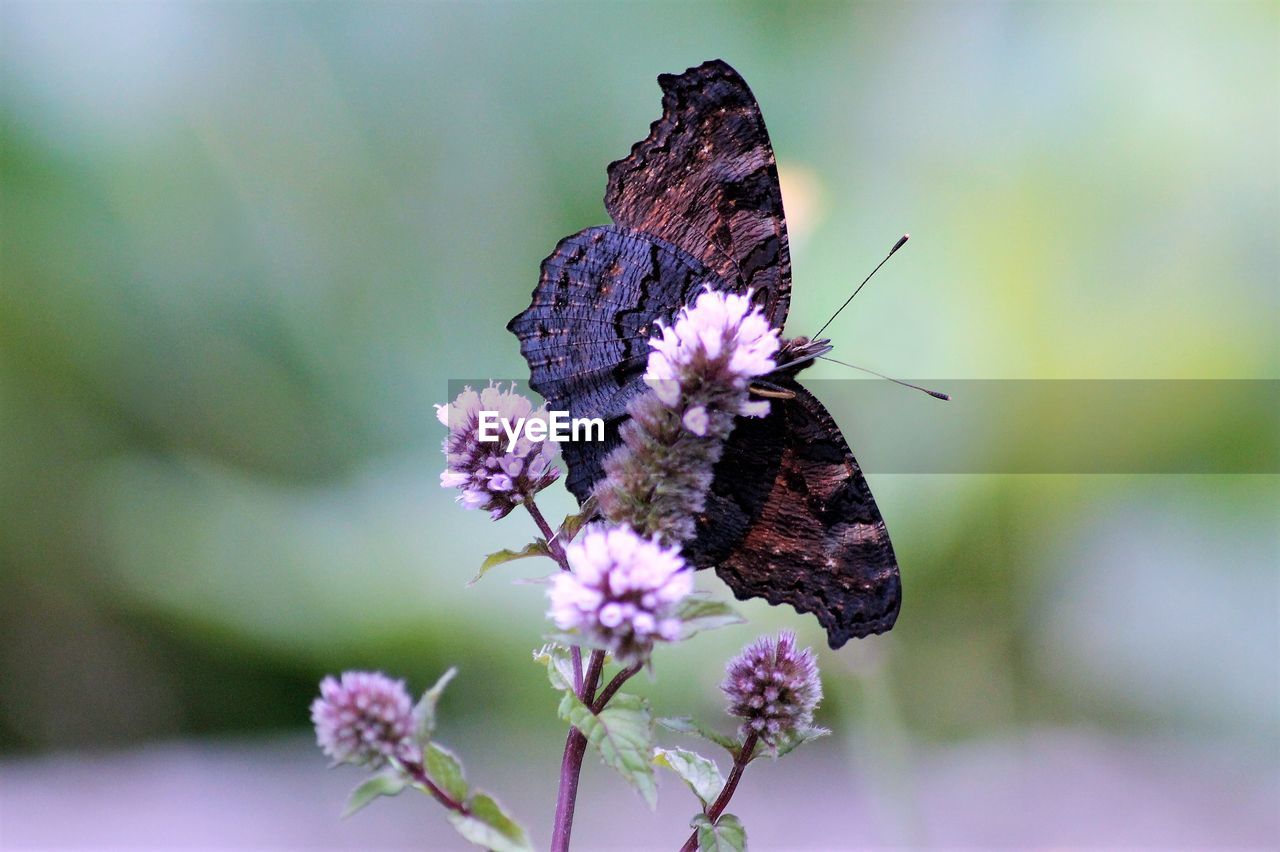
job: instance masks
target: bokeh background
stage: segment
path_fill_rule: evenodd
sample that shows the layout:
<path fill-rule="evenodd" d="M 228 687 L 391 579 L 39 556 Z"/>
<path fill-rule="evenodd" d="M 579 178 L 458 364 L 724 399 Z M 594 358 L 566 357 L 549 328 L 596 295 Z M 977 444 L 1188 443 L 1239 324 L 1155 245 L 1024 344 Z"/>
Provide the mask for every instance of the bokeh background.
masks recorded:
<path fill-rule="evenodd" d="M 1280 6 L 1273 2 L 776 4 L 5 3 L 0 11 L 0 839 L 4 848 L 455 848 L 461 845 L 431 802 L 406 795 L 337 820 L 356 770 L 327 770 L 308 732 L 307 706 L 324 672 L 379 667 L 424 687 L 452 662 L 461 670 L 443 704 L 443 737 L 546 845 L 562 734 L 543 670 L 528 659 L 544 628 L 542 589 L 508 582 L 543 570 L 517 562 L 466 588 L 486 552 L 528 541 L 533 527 L 518 514 L 497 525 L 457 507 L 438 486 L 440 429 L 433 415 L 452 378 L 525 375 L 507 319 L 526 304 L 541 259 L 561 236 L 603 220 L 604 172 L 660 114 L 655 76 L 721 56 L 740 69 L 759 97 L 782 169 L 796 280 L 790 333 L 813 330 L 904 230 L 914 239 L 830 330 L 844 359 L 942 385 L 960 379 L 1280 379 Z M 830 653 L 814 623 L 789 611 L 747 604 L 750 623 L 660 651 L 649 695 L 661 713 L 694 712 L 727 728 L 716 687 L 723 660 L 760 631 L 790 625 L 821 650 L 832 739 L 750 771 L 734 804 L 756 848 L 1113 846 L 1272 847 L 1280 844 L 1280 484 L 1271 475 L 872 475 L 901 560 L 906 604 L 894 632 Z M 666 778 L 657 815 L 600 766 L 587 765 L 575 837 L 581 848 L 674 848 L 693 809 L 692 796 Z M 1276 441 L 1274 409 L 1241 434 L 1230 411 L 1133 424 L 1153 453 L 1215 458 Z M 821 392 L 853 437 L 876 432 L 876 417 Z M 1022 432 L 1047 451 L 1060 440 L 1052 417 L 1030 414 Z M 946 407 L 919 396 L 919 419 L 944 421 Z M 558 486 L 549 513 L 571 508 Z M 825 363 L 813 378 L 848 377 Z"/>

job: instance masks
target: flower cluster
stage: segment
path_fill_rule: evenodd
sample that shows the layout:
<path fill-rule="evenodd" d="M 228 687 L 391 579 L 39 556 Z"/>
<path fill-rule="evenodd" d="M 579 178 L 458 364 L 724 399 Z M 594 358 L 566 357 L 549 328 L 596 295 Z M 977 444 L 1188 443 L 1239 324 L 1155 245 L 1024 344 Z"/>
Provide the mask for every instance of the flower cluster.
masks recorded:
<path fill-rule="evenodd" d="M 763 636 L 728 663 L 726 677 L 720 686 L 729 699 L 728 713 L 743 718 L 741 734 L 755 733 L 767 748 L 776 749 L 779 743 L 811 727 L 814 710 L 822 698 L 822 688 L 812 649 L 797 651 L 795 633 L 784 631 L 776 639 Z"/>
<path fill-rule="evenodd" d="M 703 510 L 716 463 L 738 415 L 763 416 L 769 411 L 768 400 L 752 400 L 749 391 L 750 379 L 774 371 L 779 344 L 777 330 L 770 328 L 759 308 L 752 305 L 749 296 L 706 291 L 680 313 L 673 324 L 661 326 L 661 335 L 652 340 L 645 380 L 653 392 L 640 396 L 628 406 L 629 420 L 619 429 L 623 445 L 606 457 L 603 466 L 606 476 L 594 492 L 604 517 L 678 544 L 696 536 L 695 518 Z"/>
<path fill-rule="evenodd" d="M 377 769 L 391 758 L 408 762 L 420 762 L 422 753 L 414 738 L 413 705 L 403 680 L 393 680 L 378 672 L 349 671 L 341 675 L 341 680 L 328 676 L 320 684 L 321 696 L 311 704 L 311 715 L 320 748 L 337 763 L 350 763 Z"/>
<path fill-rule="evenodd" d="M 552 576 L 549 614 L 560 629 L 578 630 L 590 641 L 610 651 L 618 661 L 628 665 L 644 661 L 656 639 L 671 641 L 679 638 L 680 624 L 676 608 L 693 590 L 693 572 L 674 548 L 664 548 L 655 541 L 641 537 L 625 526 L 606 528 L 600 524 L 589 526 L 565 551 L 571 570 Z"/>
<path fill-rule="evenodd" d="M 645 379 L 666 406 L 684 410 L 684 426 L 699 435 L 707 435 L 708 409 L 712 407 L 746 416 L 762 416 L 770 410 L 767 400 L 750 400 L 747 391 L 749 380 L 776 370 L 775 356 L 780 347 L 777 329 L 771 328 L 760 309 L 751 303 L 750 294 L 723 293 L 707 290 L 699 295 L 692 306 L 683 308 L 672 325 L 660 325 L 661 336 L 652 340 Z"/>
<path fill-rule="evenodd" d="M 465 509 L 486 509 L 494 520 L 503 517 L 524 501 L 556 480 L 560 472 L 550 464 L 557 450 L 552 441 L 531 441 L 522 433 L 509 451 L 505 437 L 497 441 L 479 441 L 479 412 L 496 412 L 500 421 L 513 424 L 521 420 L 546 420 L 545 407 L 534 411 L 530 400 L 514 391 L 514 387 L 504 390 L 491 382 L 488 387 L 476 392 L 468 386 L 450 405 L 436 405 L 438 419 L 450 429 L 443 443 L 448 468 L 440 476 L 442 487 L 457 488 L 462 492 L 458 500 Z"/>

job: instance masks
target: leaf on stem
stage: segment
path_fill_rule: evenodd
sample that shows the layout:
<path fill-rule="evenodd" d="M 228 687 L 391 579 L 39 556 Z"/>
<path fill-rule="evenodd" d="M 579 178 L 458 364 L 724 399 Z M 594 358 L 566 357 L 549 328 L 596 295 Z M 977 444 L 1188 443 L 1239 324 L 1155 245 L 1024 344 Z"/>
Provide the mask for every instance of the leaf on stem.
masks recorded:
<path fill-rule="evenodd" d="M 433 782 L 456 801 L 464 801 L 468 793 L 468 787 L 460 760 L 449 750 L 433 742 L 425 744 L 423 756 L 426 772 Z"/>
<path fill-rule="evenodd" d="M 718 766 L 714 761 L 695 752 L 677 748 L 673 749 L 655 748 L 653 759 L 655 765 L 665 767 L 676 773 L 703 803 L 704 808 L 709 807 L 724 787 L 725 782 Z"/>
<path fill-rule="evenodd" d="M 528 852 L 532 849 L 525 830 L 503 811 L 502 807 L 487 793 L 478 790 L 467 802 L 468 815 L 449 810 L 448 818 L 460 835 L 475 845 L 497 852 Z"/>
<path fill-rule="evenodd" d="M 559 716 L 580 731 L 601 756 L 602 760 L 639 791 L 651 808 L 656 807 L 657 793 L 650 755 L 652 751 L 652 718 L 646 702 L 638 696 L 622 693 L 615 696 L 599 714 L 595 714 L 570 691 L 566 691 L 559 709 Z"/>
<path fill-rule="evenodd" d="M 736 739 L 720 733 L 691 717 L 668 717 L 657 719 L 658 724 L 667 730 L 699 737 L 721 746 L 730 752 L 735 758 L 741 749 L 742 743 Z"/>
<path fill-rule="evenodd" d="M 582 505 L 579 513 L 567 516 L 561 524 L 555 538 L 563 547 L 574 539 L 583 526 L 597 514 L 597 500 L 593 494 Z"/>
<path fill-rule="evenodd" d="M 353 790 L 342 814 L 343 819 L 348 817 L 360 810 L 375 799 L 382 796 L 394 796 L 400 793 L 408 784 L 408 780 L 397 770 L 391 770 L 371 776 Z"/>
<path fill-rule="evenodd" d="M 558 643 L 549 643 L 533 653 L 534 660 L 547 667 L 549 679 L 554 689 L 561 691 L 573 689 L 574 677 L 571 653 L 570 649 Z"/>
<path fill-rule="evenodd" d="M 734 815 L 725 813 L 713 824 L 705 814 L 699 814 L 690 823 L 697 833 L 698 846 L 699 852 L 743 852 L 746 848 L 746 832 L 739 819 Z"/>
<path fill-rule="evenodd" d="M 488 571 L 497 566 L 515 560 L 537 556 L 551 556 L 550 551 L 545 540 L 539 537 L 519 551 L 504 549 L 487 556 L 475 577 L 467 583 L 468 588 L 478 582 Z"/>
<path fill-rule="evenodd" d="M 686 639 L 698 633 L 734 624 L 745 623 L 745 619 L 736 613 L 730 605 L 724 602 L 695 595 L 685 599 L 677 610 L 677 615 L 681 622 L 681 638 Z"/>
<path fill-rule="evenodd" d="M 415 738 L 419 745 L 425 747 L 434 731 L 436 722 L 435 708 L 444 689 L 457 673 L 456 667 L 450 667 L 438 680 L 435 684 L 424 693 L 416 705 L 413 711 L 416 722 Z"/>

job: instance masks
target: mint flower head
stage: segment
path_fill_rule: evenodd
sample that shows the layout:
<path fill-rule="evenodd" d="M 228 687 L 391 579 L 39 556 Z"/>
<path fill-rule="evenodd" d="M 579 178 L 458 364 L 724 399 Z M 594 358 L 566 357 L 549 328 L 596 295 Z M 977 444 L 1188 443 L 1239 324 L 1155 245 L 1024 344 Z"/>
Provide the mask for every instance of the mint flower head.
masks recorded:
<path fill-rule="evenodd" d="M 706 290 L 679 312 L 671 325 L 659 323 L 660 334 L 649 341 L 650 350 L 644 379 L 651 391 L 631 401 L 626 409 L 630 417 L 618 430 L 623 444 L 603 459 L 604 476 L 594 491 L 600 511 L 609 520 L 675 543 L 689 541 L 697 535 L 696 518 L 704 509 L 715 466 L 739 415 L 760 417 L 769 414 L 769 400 L 751 398 L 750 380 L 777 370 L 778 330 L 771 328 L 762 311 L 751 303 L 750 296 Z"/>
<path fill-rule="evenodd" d="M 745 649 L 727 664 L 726 678 L 720 686 L 729 699 L 728 713 L 744 719 L 739 732 L 745 737 L 753 731 L 767 748 L 776 749 L 780 743 L 811 728 L 814 710 L 822 699 L 822 689 L 817 666 L 812 649 L 796 650 L 796 634 L 783 630 L 777 637 L 762 637 Z"/>
<path fill-rule="evenodd" d="M 338 679 L 328 676 L 320 684 L 321 695 L 311 704 L 311 717 L 315 727 L 318 746 L 337 763 L 350 763 L 375 768 L 382 766 L 391 758 L 412 763 L 421 762 L 421 751 L 414 738 L 415 724 L 412 702 L 403 680 L 394 680 L 379 672 L 347 671 Z"/>
<path fill-rule="evenodd" d="M 693 590 L 693 569 L 685 563 L 676 547 L 665 548 L 624 526 L 608 528 L 598 523 L 585 529 L 575 542 L 565 548 L 570 570 L 553 576 L 550 594 L 550 616 L 559 628 L 578 631 L 595 643 L 609 650 L 619 662 L 629 665 L 645 661 L 656 640 L 674 641 L 679 638 L 681 626 L 677 613 L 678 606 Z"/>
<path fill-rule="evenodd" d="M 523 432 L 512 443 L 499 425 L 496 431 L 498 440 L 480 441 L 480 412 L 495 412 L 499 423 L 514 425 L 520 421 L 547 420 L 545 407 L 534 411 L 531 401 L 511 388 L 505 390 L 492 383 L 478 392 L 467 386 L 452 403 L 437 406 L 437 417 L 450 431 L 443 444 L 448 466 L 439 479 L 443 487 L 460 489 L 458 501 L 465 509 L 485 509 L 495 521 L 556 480 L 560 472 L 550 464 L 557 450 L 552 441 L 530 441 Z M 496 434 L 492 425 L 488 434 Z"/>
<path fill-rule="evenodd" d="M 645 379 L 666 406 L 679 407 L 683 397 L 688 402 L 687 411 L 703 410 L 692 418 L 686 417 L 686 426 L 697 434 L 706 434 L 706 407 L 714 406 L 747 416 L 762 416 L 769 411 L 768 400 L 750 400 L 746 392 L 750 379 L 773 372 L 777 368 L 775 356 L 780 347 L 778 330 L 771 327 L 758 306 L 752 305 L 749 294 L 724 293 L 708 289 L 699 295 L 693 305 L 683 308 L 672 325 L 661 325 L 661 336 L 652 339 Z"/>

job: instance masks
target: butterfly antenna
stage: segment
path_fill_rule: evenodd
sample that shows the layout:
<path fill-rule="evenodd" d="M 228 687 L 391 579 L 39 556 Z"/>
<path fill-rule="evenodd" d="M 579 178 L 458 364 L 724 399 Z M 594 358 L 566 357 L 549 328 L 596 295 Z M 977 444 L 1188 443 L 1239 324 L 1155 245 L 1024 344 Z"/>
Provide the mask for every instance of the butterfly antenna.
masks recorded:
<path fill-rule="evenodd" d="M 835 363 L 857 370 L 862 371 L 900 385 L 921 391 L 937 399 L 950 402 L 951 397 L 946 393 L 930 390 L 921 386 L 885 375 L 870 369 L 851 364 L 825 356 L 818 356 L 823 360 Z"/>
<path fill-rule="evenodd" d="M 812 339 L 820 339 L 823 332 L 838 315 L 845 308 L 876 273 L 909 239 L 909 234 L 904 234 L 894 245 L 887 255 L 871 272 L 840 307 L 812 337 Z"/>

